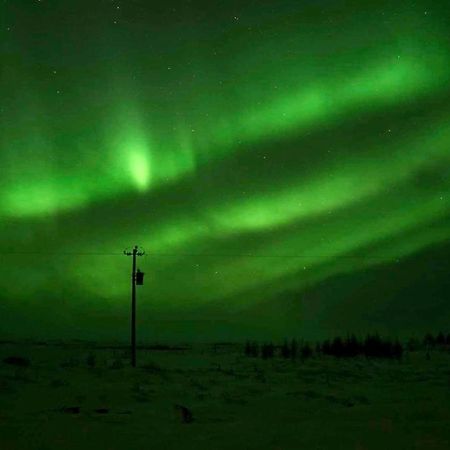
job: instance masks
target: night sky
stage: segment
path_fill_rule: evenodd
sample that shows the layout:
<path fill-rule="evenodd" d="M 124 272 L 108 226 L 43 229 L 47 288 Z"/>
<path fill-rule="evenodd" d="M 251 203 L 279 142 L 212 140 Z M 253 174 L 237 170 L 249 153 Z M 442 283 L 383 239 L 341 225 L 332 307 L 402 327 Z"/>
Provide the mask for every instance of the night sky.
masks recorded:
<path fill-rule="evenodd" d="M 450 237 L 450 4 L 448 0 L 418 1 L 325 1 L 321 0 L 269 1 L 182 1 L 2 0 L 0 4 L 0 335 L 128 339 L 131 258 L 122 253 L 137 244 L 147 252 L 137 263 L 145 274 L 145 285 L 138 289 L 138 337 L 153 339 L 202 339 L 300 332 L 303 328 L 320 335 L 348 315 L 357 330 L 371 323 L 364 309 L 355 310 L 352 294 L 369 273 L 372 297 L 384 282 L 394 287 L 399 281 L 407 294 L 426 270 L 421 255 L 446 254 Z M 450 317 L 450 308 L 444 309 L 442 279 L 437 277 L 421 287 L 442 292 L 431 298 L 418 298 L 409 325 Z M 388 300 L 390 311 L 403 295 L 400 290 Z M 377 312 L 377 326 L 390 319 L 381 314 Z M 416 309 L 418 304 L 430 305 L 431 310 Z"/>

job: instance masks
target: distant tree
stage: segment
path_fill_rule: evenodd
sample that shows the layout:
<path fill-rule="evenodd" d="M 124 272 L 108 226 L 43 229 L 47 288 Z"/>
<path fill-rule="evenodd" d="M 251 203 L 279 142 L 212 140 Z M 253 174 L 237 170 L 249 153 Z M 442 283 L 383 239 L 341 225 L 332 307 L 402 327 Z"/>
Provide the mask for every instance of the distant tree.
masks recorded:
<path fill-rule="evenodd" d="M 288 344 L 287 340 L 285 340 L 282 345 L 281 348 L 281 356 L 284 358 L 290 358 L 291 354 L 290 348 Z"/>
<path fill-rule="evenodd" d="M 446 336 L 446 345 L 449 345 L 450 347 L 450 334 L 449 332 Z"/>
<path fill-rule="evenodd" d="M 396 340 L 393 345 L 392 350 L 393 357 L 399 360 L 402 358 L 403 352 L 403 347 L 399 341 L 400 340 Z"/>
<path fill-rule="evenodd" d="M 420 343 L 418 339 L 413 337 L 410 337 L 407 342 L 406 347 L 408 351 L 415 351 L 419 350 L 420 346 Z"/>
<path fill-rule="evenodd" d="M 330 353 L 335 356 L 338 357 L 342 357 L 343 355 L 343 342 L 341 337 L 337 335 L 333 340 L 330 347 Z"/>
<path fill-rule="evenodd" d="M 389 358 L 393 358 L 394 356 L 394 342 L 393 342 L 389 340 L 383 340 L 382 338 L 381 351 L 381 357 Z"/>
<path fill-rule="evenodd" d="M 261 346 L 261 355 L 262 359 L 267 359 L 268 355 L 267 354 L 267 344 L 265 343 L 264 342 Z"/>
<path fill-rule="evenodd" d="M 321 346 L 322 353 L 328 355 L 332 355 L 332 352 L 331 343 L 329 339 L 326 339 Z"/>
<path fill-rule="evenodd" d="M 436 337 L 435 341 L 436 345 L 441 346 L 445 345 L 446 341 L 446 339 L 444 334 L 441 330 Z"/>
<path fill-rule="evenodd" d="M 297 357 L 298 349 L 298 344 L 295 338 L 293 339 L 292 340 L 290 346 L 290 355 L 292 359 L 295 359 Z"/>
<path fill-rule="evenodd" d="M 374 335 L 368 334 L 364 341 L 364 353 L 366 357 L 379 357 L 383 356 L 383 343 L 378 333 L 372 334 Z"/>
<path fill-rule="evenodd" d="M 302 359 L 306 359 L 311 357 L 313 353 L 311 346 L 306 341 L 301 347 L 301 352 L 300 350 L 301 357 Z"/>
<path fill-rule="evenodd" d="M 315 352 L 316 354 L 320 354 L 322 351 L 321 345 L 320 342 L 316 342 L 315 348 Z"/>
<path fill-rule="evenodd" d="M 274 345 L 271 343 L 264 343 L 261 348 L 261 357 L 264 359 L 272 358 L 274 355 Z"/>
<path fill-rule="evenodd" d="M 246 356 L 252 356 L 252 348 L 251 344 L 249 340 L 247 340 L 245 344 L 245 346 L 244 351 Z"/>
<path fill-rule="evenodd" d="M 432 334 L 428 332 L 424 337 L 423 342 L 423 344 L 427 347 L 433 347 L 435 344 L 435 339 Z"/>
<path fill-rule="evenodd" d="M 320 352 L 325 355 L 332 355 L 336 357 L 355 357 L 360 355 L 364 355 L 369 358 L 392 358 L 401 359 L 404 349 L 402 345 L 398 339 L 394 340 L 387 338 L 383 338 L 377 333 L 372 334 L 368 333 L 362 342 L 353 334 L 348 334 L 344 339 L 339 336 L 334 337 L 331 341 L 328 339 L 316 344 L 316 353 Z"/>
<path fill-rule="evenodd" d="M 364 353 L 366 357 L 385 358 L 392 358 L 401 359 L 403 352 L 403 347 L 397 338 L 395 341 L 393 341 L 387 338 L 383 338 L 377 333 L 372 335 L 368 334 L 364 341 Z"/>
<path fill-rule="evenodd" d="M 350 335 L 348 335 L 343 343 L 343 356 L 352 357 L 354 357 L 361 353 L 361 345 L 354 334 Z"/>

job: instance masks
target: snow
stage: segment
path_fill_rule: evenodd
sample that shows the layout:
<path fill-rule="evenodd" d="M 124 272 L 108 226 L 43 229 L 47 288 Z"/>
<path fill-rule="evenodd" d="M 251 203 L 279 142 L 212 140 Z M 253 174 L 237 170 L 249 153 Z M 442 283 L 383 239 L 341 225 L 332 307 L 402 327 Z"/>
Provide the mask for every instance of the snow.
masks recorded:
<path fill-rule="evenodd" d="M 407 352 L 401 361 L 349 359 L 319 356 L 304 361 L 294 360 L 249 358 L 244 355 L 243 345 L 225 346 L 216 351 L 208 344 L 196 344 L 185 350 L 138 350 L 138 368 L 130 367 L 128 349 L 101 348 L 97 345 L 65 342 L 36 344 L 19 342 L 0 344 L 0 361 L 9 356 L 27 357 L 32 364 L 27 368 L 0 362 L 0 450 L 106 449 L 206 449 L 210 450 L 265 449 L 446 449 L 450 447 L 450 352 L 434 351 L 428 361 L 424 352 Z M 184 423 L 180 408 L 174 405 L 181 405 L 192 411 L 193 421 Z"/>

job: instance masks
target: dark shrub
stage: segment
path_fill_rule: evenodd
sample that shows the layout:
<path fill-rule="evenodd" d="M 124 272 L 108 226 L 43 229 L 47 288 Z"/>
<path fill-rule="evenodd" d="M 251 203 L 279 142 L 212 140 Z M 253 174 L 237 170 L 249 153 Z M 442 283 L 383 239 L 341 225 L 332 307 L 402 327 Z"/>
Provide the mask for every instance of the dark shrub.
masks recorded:
<path fill-rule="evenodd" d="M 246 342 L 244 350 L 246 356 L 251 357 L 257 357 L 259 353 L 259 350 L 257 342 L 253 342 L 247 341 Z"/>
<path fill-rule="evenodd" d="M 10 356 L 3 359 L 4 363 L 20 367 L 29 367 L 31 364 L 30 360 L 27 358 L 22 357 L 18 356 Z"/>
<path fill-rule="evenodd" d="M 86 360 L 86 364 L 87 364 L 89 368 L 94 368 L 96 365 L 96 358 L 95 354 L 91 353 L 87 356 Z"/>
<path fill-rule="evenodd" d="M 112 369 L 123 369 L 124 367 L 124 365 L 121 359 L 117 358 L 115 358 L 109 367 Z"/>

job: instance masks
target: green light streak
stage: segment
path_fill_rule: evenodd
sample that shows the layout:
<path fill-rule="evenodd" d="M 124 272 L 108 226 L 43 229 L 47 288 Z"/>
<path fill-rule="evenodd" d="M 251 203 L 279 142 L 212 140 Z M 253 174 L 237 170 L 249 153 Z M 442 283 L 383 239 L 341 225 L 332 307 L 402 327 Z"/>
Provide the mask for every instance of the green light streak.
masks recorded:
<path fill-rule="evenodd" d="M 437 125 L 436 131 L 425 139 L 421 139 L 421 134 L 402 142 L 398 142 L 386 152 L 383 148 L 375 147 L 369 156 L 365 151 L 363 159 L 356 154 L 346 160 L 341 159 L 336 163 L 323 169 L 308 180 L 294 187 L 283 188 L 264 196 L 236 201 L 230 206 L 215 208 L 208 215 L 214 223 L 220 226 L 223 232 L 238 232 L 271 228 L 297 220 L 331 212 L 362 201 L 407 181 L 411 178 L 432 160 L 437 164 L 445 164 L 449 162 L 450 129 L 445 121 Z M 380 164 L 384 166 L 385 170 L 380 170 Z"/>
<path fill-rule="evenodd" d="M 198 138 L 189 130 L 180 124 L 174 137 L 167 140 L 155 137 L 150 148 L 148 130 L 153 126 L 143 121 L 137 107 L 129 103 L 128 107 L 121 106 L 112 123 L 111 129 L 105 134 L 114 133 L 108 144 L 117 162 L 111 165 L 110 157 L 99 158 L 99 169 L 107 178 L 96 186 L 83 181 L 84 173 L 78 172 L 69 173 L 63 178 L 72 179 L 69 183 L 73 199 L 61 189 L 59 180 L 44 183 L 29 181 L 17 183 L 13 181 L 3 191 L 5 207 L 0 211 L 2 215 L 24 216 L 54 213 L 87 205 L 92 197 L 106 198 L 129 189 L 130 181 L 137 190 L 145 192 L 153 186 L 174 182 L 196 170 L 199 163 L 196 155 L 203 155 L 203 160 L 209 161 L 231 152 L 236 142 L 256 143 L 262 140 L 318 127 L 327 122 L 332 122 L 362 106 L 373 108 L 397 103 L 414 96 L 423 95 L 428 85 L 438 85 L 437 80 L 442 77 L 439 60 L 433 63 L 417 58 L 409 60 L 398 60 L 393 63 L 380 63 L 346 80 L 331 80 L 326 84 L 318 85 L 282 96 L 256 110 L 249 110 L 229 118 L 226 128 L 220 127 Z M 352 182 L 341 178 L 330 189 L 342 191 L 351 188 Z M 32 207 L 24 198 L 33 198 Z M 196 147 L 196 139 L 205 146 Z M 46 177 L 53 178 L 50 171 Z M 259 224 L 264 227 L 264 219 Z M 255 209 L 254 214 L 260 216 Z"/>

